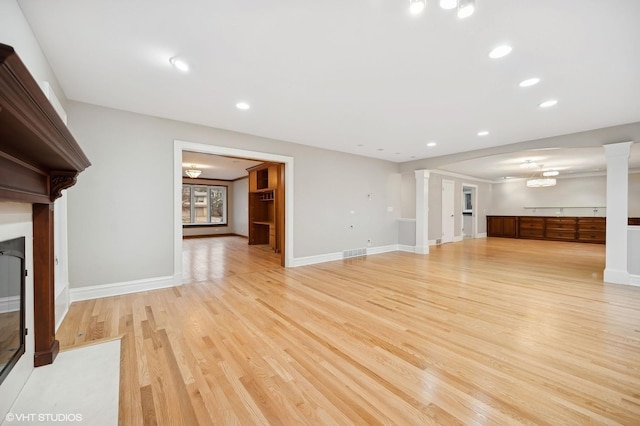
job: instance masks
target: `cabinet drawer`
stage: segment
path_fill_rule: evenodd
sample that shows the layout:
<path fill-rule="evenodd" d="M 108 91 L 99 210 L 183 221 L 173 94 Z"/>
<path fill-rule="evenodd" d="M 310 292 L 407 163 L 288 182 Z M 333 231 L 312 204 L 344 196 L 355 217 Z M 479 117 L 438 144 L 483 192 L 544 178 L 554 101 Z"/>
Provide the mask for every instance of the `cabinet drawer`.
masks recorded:
<path fill-rule="evenodd" d="M 605 231 L 580 231 L 578 234 L 578 241 L 600 242 L 604 243 L 606 240 L 606 235 Z"/>
<path fill-rule="evenodd" d="M 544 228 L 544 220 L 541 218 L 531 218 L 521 217 L 520 220 L 520 229 L 540 229 Z"/>
<path fill-rule="evenodd" d="M 552 229 L 547 228 L 545 237 L 554 239 L 576 240 L 576 233 L 574 230 Z"/>
<path fill-rule="evenodd" d="M 547 229 L 562 230 L 575 230 L 576 226 L 576 224 L 575 223 L 565 222 L 549 222 L 548 220 L 547 225 Z"/>
<path fill-rule="evenodd" d="M 578 223 L 579 230 L 606 230 L 606 221 L 603 219 L 596 220 L 590 219 L 580 219 Z"/>
<path fill-rule="evenodd" d="M 525 238 L 543 238 L 544 234 L 542 229 L 525 229 L 521 228 L 520 231 L 520 237 Z"/>

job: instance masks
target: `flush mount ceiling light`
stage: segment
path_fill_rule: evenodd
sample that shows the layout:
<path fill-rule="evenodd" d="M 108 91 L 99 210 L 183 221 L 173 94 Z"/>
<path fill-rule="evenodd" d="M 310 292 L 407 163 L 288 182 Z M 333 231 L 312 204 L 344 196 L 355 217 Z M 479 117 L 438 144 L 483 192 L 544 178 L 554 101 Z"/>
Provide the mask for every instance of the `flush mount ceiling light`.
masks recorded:
<path fill-rule="evenodd" d="M 424 9 L 426 5 L 426 0 L 410 0 L 410 5 L 409 9 L 411 14 L 416 15 L 421 13 Z"/>
<path fill-rule="evenodd" d="M 555 170 L 547 170 L 549 171 L 545 171 L 541 174 L 545 177 L 559 176 L 559 171 Z"/>
<path fill-rule="evenodd" d="M 480 131 L 476 134 L 481 137 L 489 135 L 489 131 Z"/>
<path fill-rule="evenodd" d="M 537 84 L 540 82 L 540 78 L 530 78 L 525 80 L 519 83 L 520 88 L 521 87 L 529 87 Z"/>
<path fill-rule="evenodd" d="M 539 107 L 544 108 L 548 108 L 554 106 L 558 103 L 558 101 L 554 99 L 552 99 L 543 102 L 539 104 Z"/>
<path fill-rule="evenodd" d="M 489 57 L 493 59 L 496 59 L 501 58 L 507 55 L 512 52 L 512 47 L 508 45 L 501 45 L 496 47 L 489 53 Z"/>
<path fill-rule="evenodd" d="M 189 64 L 185 61 L 176 57 L 169 58 L 169 62 L 177 69 L 183 72 L 188 72 L 190 68 Z"/>
<path fill-rule="evenodd" d="M 435 142 L 430 142 L 426 144 L 428 148 L 429 147 L 434 147 L 438 144 Z"/>
<path fill-rule="evenodd" d="M 521 163 L 519 167 L 523 169 L 538 169 L 539 167 L 540 166 L 536 163 L 530 160 L 526 160 L 525 162 Z"/>
<path fill-rule="evenodd" d="M 467 18 L 473 14 L 475 10 L 475 0 L 459 0 L 458 3 L 457 16 L 461 19 Z"/>
<path fill-rule="evenodd" d="M 250 109 L 250 105 L 246 102 L 241 102 L 243 101 L 236 103 L 236 107 L 239 109 L 243 110 L 247 110 Z"/>
<path fill-rule="evenodd" d="M 187 169 L 185 172 L 187 176 L 194 179 L 199 177 L 202 172 L 201 170 L 196 169 L 196 166 L 192 164 L 191 169 Z"/>
<path fill-rule="evenodd" d="M 442 9 L 449 10 L 454 9 L 456 8 L 458 4 L 458 0 L 440 0 L 439 3 L 439 4 Z"/>

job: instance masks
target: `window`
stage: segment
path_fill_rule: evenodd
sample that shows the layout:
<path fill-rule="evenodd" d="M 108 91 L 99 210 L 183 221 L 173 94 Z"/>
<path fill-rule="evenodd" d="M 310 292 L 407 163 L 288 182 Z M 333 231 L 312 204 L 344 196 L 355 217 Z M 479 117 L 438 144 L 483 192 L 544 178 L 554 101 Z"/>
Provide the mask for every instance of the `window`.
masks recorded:
<path fill-rule="evenodd" d="M 182 223 L 185 225 L 227 225 L 227 186 L 193 185 L 183 185 L 182 192 Z"/>

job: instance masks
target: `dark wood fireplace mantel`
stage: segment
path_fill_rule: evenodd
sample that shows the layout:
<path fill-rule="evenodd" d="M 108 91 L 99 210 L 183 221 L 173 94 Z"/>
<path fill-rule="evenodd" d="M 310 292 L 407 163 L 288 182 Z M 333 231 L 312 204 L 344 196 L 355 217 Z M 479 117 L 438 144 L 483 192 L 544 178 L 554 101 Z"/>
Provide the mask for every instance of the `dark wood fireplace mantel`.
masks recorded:
<path fill-rule="evenodd" d="M 54 285 L 53 202 L 61 195 L 61 191 L 74 185 L 78 174 L 91 164 L 72 135 L 12 47 L 0 43 L 0 200 L 31 203 L 33 212 L 33 249 L 35 366 L 45 365 L 53 362 L 58 351 L 58 343 L 55 339 Z"/>

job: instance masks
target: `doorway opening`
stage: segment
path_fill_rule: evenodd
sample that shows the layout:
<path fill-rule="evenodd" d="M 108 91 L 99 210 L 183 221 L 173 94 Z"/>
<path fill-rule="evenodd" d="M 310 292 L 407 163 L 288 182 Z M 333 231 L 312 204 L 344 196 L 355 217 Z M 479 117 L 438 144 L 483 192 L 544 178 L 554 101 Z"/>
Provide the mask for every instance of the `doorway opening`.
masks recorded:
<path fill-rule="evenodd" d="M 471 239 L 476 238 L 478 226 L 477 221 L 477 195 L 478 189 L 477 185 L 467 184 L 463 183 L 462 188 L 462 235 L 463 239 Z"/>
<path fill-rule="evenodd" d="M 282 164 L 283 174 L 282 178 L 283 184 L 281 191 L 283 195 L 282 209 L 283 213 L 282 248 L 279 254 L 281 266 L 287 267 L 291 265 L 293 260 L 293 157 L 261 152 L 209 145 L 179 140 L 174 140 L 174 147 L 174 284 L 179 285 L 182 281 L 183 265 L 182 261 L 183 245 L 183 216 L 182 212 L 183 182 L 183 152 L 210 154 L 226 157 L 251 160 L 259 162 L 276 163 Z"/>

